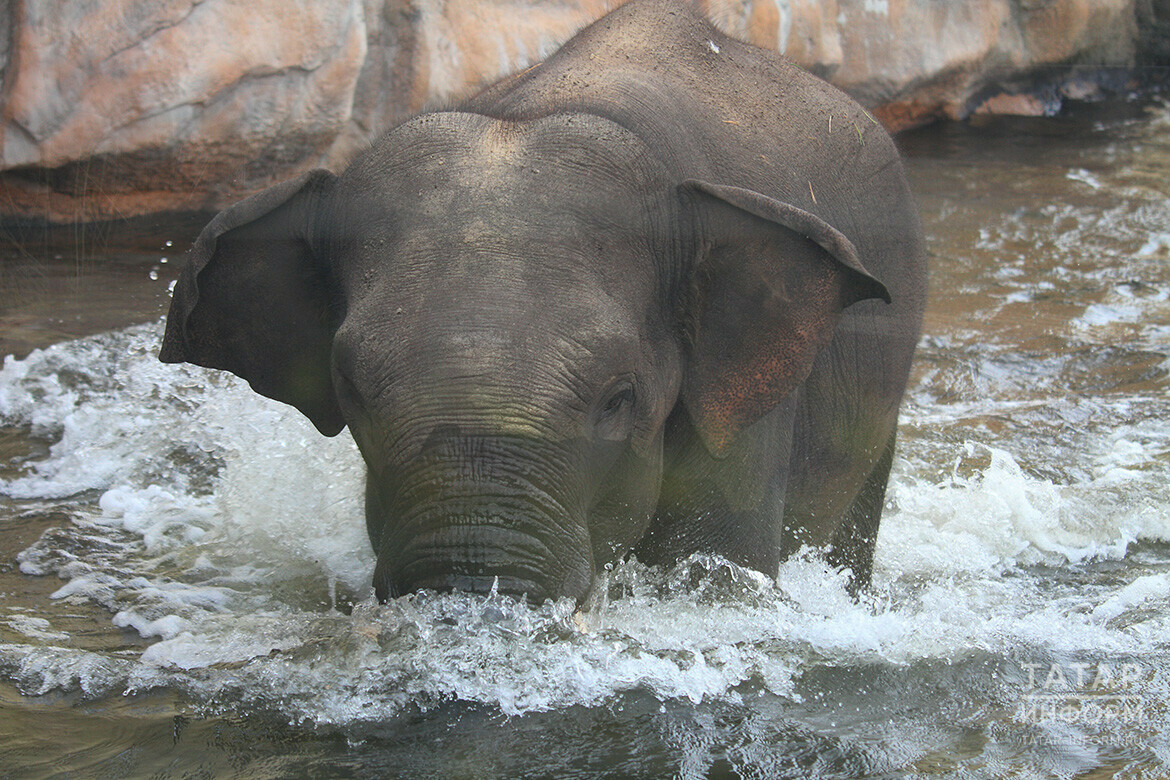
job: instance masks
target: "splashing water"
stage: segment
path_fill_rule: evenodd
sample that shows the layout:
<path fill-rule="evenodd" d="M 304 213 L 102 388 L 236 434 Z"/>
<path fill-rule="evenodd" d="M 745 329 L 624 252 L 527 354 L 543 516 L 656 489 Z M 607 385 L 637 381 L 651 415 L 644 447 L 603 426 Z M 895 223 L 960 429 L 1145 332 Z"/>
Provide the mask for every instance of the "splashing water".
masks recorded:
<path fill-rule="evenodd" d="M 21 573 L 0 571 L 0 591 L 46 582 L 36 594 L 0 603 L 0 676 L 18 691 L 5 707 L 51 706 L 55 696 L 113 712 L 123 700 L 147 710 L 165 692 L 177 747 L 182 724 L 215 723 L 225 764 L 271 777 L 314 768 L 405 772 L 415 777 L 616 774 L 631 776 L 1073 776 L 1094 771 L 1160 775 L 1170 770 L 1170 406 L 1166 391 L 1170 333 L 1170 273 L 1165 239 L 1170 200 L 1150 167 L 1170 167 L 1170 150 L 1149 140 L 1170 112 L 1159 106 L 1094 144 L 1056 145 L 1049 159 L 1022 161 L 980 139 L 978 166 L 968 167 L 967 146 L 940 156 L 910 149 L 935 263 L 934 299 L 913 388 L 903 413 L 902 441 L 877 550 L 873 588 L 857 604 L 845 593 L 845 579 L 810 550 L 784 563 L 772 578 L 704 555 L 661 570 L 626 561 L 609 574 L 609 601 L 582 615 L 564 602 L 533 609 L 504 597 L 422 593 L 378 606 L 368 585 L 374 563 L 362 521 L 362 462 L 346 435 L 326 440 L 293 410 L 259 397 L 228 374 L 156 362 L 160 324 L 140 325 L 48 347 L 0 369 L 0 442 L 19 454 L 0 469 L 0 521 Z M 959 194 L 953 178 L 996 195 L 990 205 Z M 1118 151 L 1135 133 L 1146 145 L 1142 155 Z M 44 744 L 23 731 L 25 762 Z"/>
<path fill-rule="evenodd" d="M 1149 660 L 1165 656 L 1170 624 L 1164 610 L 1170 565 L 1150 542 L 1170 537 L 1170 519 L 1142 500 L 1163 478 L 1138 453 L 1165 452 L 1167 430 L 1111 437 L 1094 482 L 1064 486 L 1027 474 L 1006 450 L 974 443 L 959 445 L 950 471 L 941 480 L 918 476 L 904 460 L 879 546 L 874 589 L 860 605 L 849 600 L 842 577 L 809 553 L 783 564 L 775 580 L 717 559 L 697 556 L 665 572 L 626 562 L 611 574 L 609 605 L 581 621 L 564 602 L 532 610 L 507 598 L 422 594 L 378 606 L 368 592 L 373 562 L 360 516 L 360 459 L 348 440 L 320 438 L 296 413 L 260 398 L 234 379 L 197 369 L 163 367 L 152 357 L 159 327 L 144 326 L 50 348 L 23 361 L 9 360 L 0 376 L 0 414 L 52 443 L 46 458 L 28 463 L 3 488 L 18 504 L 68 506 L 69 523 L 51 529 L 18 556 L 22 573 L 63 578 L 52 598 L 65 604 L 97 604 L 110 612 L 112 627 L 131 629 L 151 643 L 135 653 L 82 650 L 49 619 L 12 611 L 5 620 L 22 639 L 0 645 L 0 668 L 27 695 L 76 691 L 95 698 L 162 688 L 177 690 L 208 712 L 267 712 L 297 723 L 357 730 L 453 702 L 483 704 L 509 716 L 606 705 L 639 694 L 665 704 L 749 710 L 761 699 L 807 729 L 833 712 L 841 751 L 877 750 L 869 759 L 892 768 L 927 749 L 891 732 L 871 745 L 873 712 L 886 722 L 926 728 L 899 689 L 935 686 L 934 697 L 985 728 L 1023 729 L 1011 719 L 1027 700 L 1022 665 L 1142 659 L 1150 728 L 1162 726 L 1165 668 Z M 1157 562 L 1119 580 L 1110 563 L 1130 560 L 1135 544 Z M 996 667 L 1000 678 L 983 679 L 973 670 Z M 948 736 L 934 734 L 926 745 L 945 744 Z"/>

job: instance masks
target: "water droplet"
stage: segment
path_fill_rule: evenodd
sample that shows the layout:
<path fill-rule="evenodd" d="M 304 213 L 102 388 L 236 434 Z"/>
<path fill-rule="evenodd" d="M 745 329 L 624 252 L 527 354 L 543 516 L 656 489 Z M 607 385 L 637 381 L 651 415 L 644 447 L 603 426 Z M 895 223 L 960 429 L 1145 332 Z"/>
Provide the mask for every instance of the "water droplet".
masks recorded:
<path fill-rule="evenodd" d="M 159 276 L 157 269 L 152 269 L 149 273 L 149 278 L 153 281 L 158 280 Z"/>
<path fill-rule="evenodd" d="M 168 263 L 168 258 L 164 256 L 160 258 L 159 263 L 164 264 Z"/>
<path fill-rule="evenodd" d="M 171 240 L 167 240 L 164 244 L 164 247 L 169 248 L 173 247 L 173 243 L 175 243 Z"/>

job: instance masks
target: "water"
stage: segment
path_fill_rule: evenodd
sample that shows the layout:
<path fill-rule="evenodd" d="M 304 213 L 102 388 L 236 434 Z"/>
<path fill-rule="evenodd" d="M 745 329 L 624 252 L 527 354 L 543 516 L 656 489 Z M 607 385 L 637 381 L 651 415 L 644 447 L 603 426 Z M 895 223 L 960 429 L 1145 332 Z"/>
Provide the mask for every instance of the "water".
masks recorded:
<path fill-rule="evenodd" d="M 368 586 L 373 560 L 362 525 L 360 459 L 346 437 L 324 440 L 297 413 L 259 397 L 225 374 L 157 364 L 158 318 L 175 266 L 158 262 L 169 250 L 111 261 L 9 264 L 4 348 L 28 357 L 6 360 L 0 379 L 0 776 L 435 777 L 1160 777 L 1170 772 L 1170 208 L 1170 105 L 1156 101 L 1081 108 L 1072 117 L 935 128 L 903 137 L 933 256 L 932 297 L 875 562 L 874 589 L 858 604 L 847 598 L 843 578 L 809 554 L 783 564 L 773 579 L 701 556 L 664 571 L 626 563 L 611 574 L 609 604 L 583 616 L 564 603 L 531 610 L 502 597 L 417 595 L 379 607 Z"/>

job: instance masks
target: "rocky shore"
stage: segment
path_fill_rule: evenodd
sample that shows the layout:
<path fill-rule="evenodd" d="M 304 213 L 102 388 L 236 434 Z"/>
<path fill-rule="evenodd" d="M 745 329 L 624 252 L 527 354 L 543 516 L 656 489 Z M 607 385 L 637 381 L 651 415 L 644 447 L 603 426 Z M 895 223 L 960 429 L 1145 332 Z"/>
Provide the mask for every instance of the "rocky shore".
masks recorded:
<path fill-rule="evenodd" d="M 613 6 L 614 0 L 108 0 L 16 0 L 0 5 L 0 217 L 10 221 L 87 222 L 221 207 L 241 196 L 315 166 L 342 168 L 354 151 L 405 117 L 540 60 L 581 27 Z M 1151 0 L 699 0 L 709 15 L 729 33 L 783 53 L 857 98 L 894 132 L 937 119 L 964 119 L 979 113 L 1052 114 L 1068 99 L 1083 100 L 1130 88 L 1149 66 L 1170 60 L 1170 0 Z"/>

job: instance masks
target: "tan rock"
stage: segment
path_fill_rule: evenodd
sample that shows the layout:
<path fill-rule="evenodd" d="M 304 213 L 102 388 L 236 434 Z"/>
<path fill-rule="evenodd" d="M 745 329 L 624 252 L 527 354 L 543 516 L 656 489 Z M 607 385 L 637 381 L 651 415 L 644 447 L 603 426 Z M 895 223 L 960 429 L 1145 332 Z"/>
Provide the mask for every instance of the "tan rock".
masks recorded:
<path fill-rule="evenodd" d="M 982 102 L 973 113 L 977 115 L 987 114 L 1000 115 L 1029 116 L 1043 116 L 1049 113 L 1048 106 L 1041 100 L 1033 95 L 1000 93 Z"/>
<path fill-rule="evenodd" d="M 827 78 L 873 110 L 892 131 L 939 118 L 961 118 L 969 116 L 989 87 L 1022 87 L 1036 74 L 1062 67 L 1132 66 L 1138 34 L 1134 0 L 988 0 L 978 3 L 919 0 L 709 0 L 712 15 L 725 29 L 762 45 L 773 45 L 817 74 Z M 778 24 L 779 34 L 767 35 L 771 24 Z"/>
<path fill-rule="evenodd" d="M 70 221 L 193 208 L 218 208 L 242 195 L 317 164 L 340 168 L 363 144 L 418 110 L 448 102 L 484 83 L 541 60 L 582 27 L 620 0 L 28 0 L 0 2 L 0 213 Z M 1044 73 L 1052 94 L 1094 95 L 1092 82 L 1079 75 L 1060 85 L 1061 68 L 1132 65 L 1138 38 L 1136 6 L 1150 0 L 987 0 L 979 3 L 932 0 L 695 0 L 728 33 L 776 49 L 855 96 L 894 131 L 936 118 L 963 118 L 975 111 L 1028 112 L 1050 107 L 1028 93 L 1036 73 Z"/>
<path fill-rule="evenodd" d="M 21 0 L 5 75 L 0 144 L 0 169 L 44 169 L 25 189 L 26 198 L 39 192 L 50 215 L 76 196 L 89 199 L 80 217 L 116 214 L 122 199 L 132 211 L 139 211 L 142 192 L 174 193 L 157 200 L 160 208 L 213 205 L 220 190 L 237 191 L 267 184 L 275 168 L 284 174 L 315 161 L 349 122 L 355 83 L 367 50 L 362 3 L 324 0 L 291 4 L 283 0 L 103 0 L 99 2 Z M 15 183 L 7 176 L 3 188 L 10 196 Z"/>

